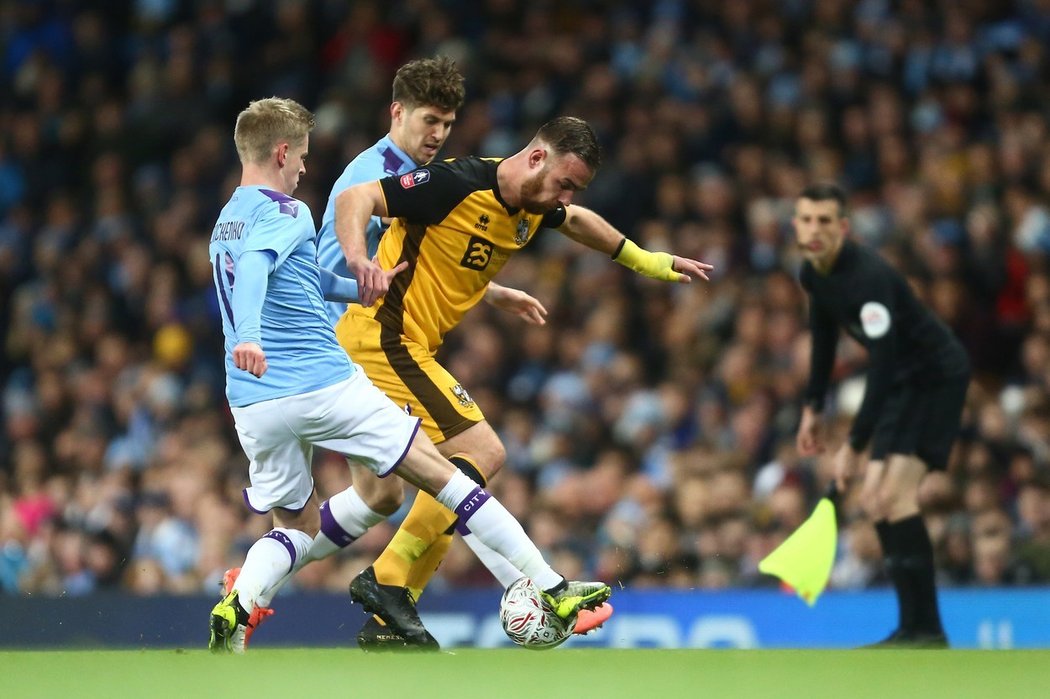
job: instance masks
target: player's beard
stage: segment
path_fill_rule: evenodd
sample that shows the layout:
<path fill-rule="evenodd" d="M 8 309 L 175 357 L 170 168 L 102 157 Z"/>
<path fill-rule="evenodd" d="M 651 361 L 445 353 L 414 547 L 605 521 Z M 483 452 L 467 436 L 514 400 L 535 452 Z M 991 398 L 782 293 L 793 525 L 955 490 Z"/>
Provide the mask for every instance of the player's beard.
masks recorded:
<path fill-rule="evenodd" d="M 537 195 L 543 190 L 543 182 L 547 168 L 546 163 L 537 174 L 523 182 L 520 192 L 522 207 L 526 212 L 533 214 L 543 214 L 554 208 L 539 202 Z"/>

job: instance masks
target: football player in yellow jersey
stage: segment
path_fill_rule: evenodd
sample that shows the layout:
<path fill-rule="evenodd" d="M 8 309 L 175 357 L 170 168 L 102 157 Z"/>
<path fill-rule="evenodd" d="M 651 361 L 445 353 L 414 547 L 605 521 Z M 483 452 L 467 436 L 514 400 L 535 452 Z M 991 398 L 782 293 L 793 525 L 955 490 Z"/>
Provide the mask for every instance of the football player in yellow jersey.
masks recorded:
<path fill-rule="evenodd" d="M 389 131 L 372 146 L 353 159 L 334 183 L 316 240 L 318 265 L 341 277 L 348 276 L 343 253 L 335 235 L 335 198 L 348 187 L 387 176 L 406 174 L 431 161 L 440 150 L 449 134 L 465 95 L 463 77 L 450 57 L 438 56 L 412 60 L 399 68 L 393 80 Z M 391 514 L 400 507 L 404 496 L 398 479 L 376 480 L 366 465 L 350 462 L 354 491 L 370 512 L 362 516 L 370 522 Z M 490 283 L 484 298 L 490 304 L 534 324 L 544 325 L 546 311 L 540 302 L 523 291 Z M 259 594 L 245 638 L 246 646 L 258 622 L 274 614 L 267 605 L 287 579 Z M 405 646 L 406 641 L 375 623 L 363 637 L 366 643 Z M 387 223 L 374 216 L 367 230 L 369 256 L 374 255 Z M 346 303 L 326 303 L 327 314 L 333 327 L 346 310 Z M 236 585 L 240 568 L 227 570 L 224 579 L 224 590 L 227 595 Z M 330 555 L 350 542 L 343 540 L 333 542 L 324 555 Z M 415 615 L 414 605 L 403 599 L 404 605 Z M 321 553 L 315 549 L 311 554 L 321 557 Z"/>
<path fill-rule="evenodd" d="M 335 328 L 339 342 L 381 390 L 423 422 L 423 427 L 445 457 L 481 485 L 500 469 L 506 456 L 502 443 L 464 387 L 434 357 L 445 336 L 485 294 L 491 280 L 513 253 L 526 245 L 540 228 L 553 228 L 641 274 L 660 280 L 689 283 L 695 276 L 706 280 L 712 265 L 662 252 L 649 252 L 636 245 L 595 212 L 572 204 L 573 195 L 587 187 L 600 165 L 600 151 L 594 131 L 583 119 L 561 116 L 543 125 L 526 148 L 505 159 L 463 158 L 425 166 L 405 174 L 349 187 L 336 197 L 336 233 L 349 270 L 358 280 L 361 304 L 351 304 Z M 406 605 L 417 599 L 446 552 L 457 523 L 456 515 L 422 493 L 381 557 L 350 585 L 352 598 L 369 606 Z M 478 541 L 465 527 L 457 527 L 466 542 L 505 587 L 522 573 Z M 394 219 L 380 243 L 376 261 L 367 255 L 366 228 L 372 215 Z M 382 272 L 406 261 L 409 268 L 391 279 Z M 376 630 L 370 621 L 358 639 L 364 646 Z"/>

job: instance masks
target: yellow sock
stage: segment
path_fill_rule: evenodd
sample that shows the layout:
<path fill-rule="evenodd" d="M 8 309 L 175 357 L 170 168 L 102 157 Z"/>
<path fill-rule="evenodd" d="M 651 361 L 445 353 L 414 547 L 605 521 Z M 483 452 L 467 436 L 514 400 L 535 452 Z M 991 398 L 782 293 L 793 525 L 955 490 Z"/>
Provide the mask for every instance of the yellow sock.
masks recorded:
<path fill-rule="evenodd" d="M 410 568 L 406 585 L 414 600 L 418 601 L 423 591 L 439 567 L 450 547 L 453 539 L 453 533 L 442 533 Z"/>
<path fill-rule="evenodd" d="M 449 549 L 452 538 L 452 526 L 456 521 L 456 515 L 427 494 L 420 492 L 398 531 L 374 564 L 377 579 L 380 583 L 407 587 L 417 601 Z M 455 454 L 449 460 L 479 484 L 484 485 L 485 479 L 474 460 L 464 454 Z"/>
<path fill-rule="evenodd" d="M 383 584 L 406 587 L 411 569 L 436 540 L 456 521 L 456 515 L 425 493 L 419 492 L 408 514 L 395 535 L 374 564 L 377 581 Z"/>

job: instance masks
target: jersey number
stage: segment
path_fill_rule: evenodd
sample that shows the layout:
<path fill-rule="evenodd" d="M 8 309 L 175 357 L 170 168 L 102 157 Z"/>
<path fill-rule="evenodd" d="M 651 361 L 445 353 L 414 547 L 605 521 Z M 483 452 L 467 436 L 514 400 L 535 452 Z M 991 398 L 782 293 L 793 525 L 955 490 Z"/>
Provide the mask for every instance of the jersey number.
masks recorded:
<path fill-rule="evenodd" d="M 228 252 L 224 252 L 222 257 L 217 253 L 214 259 L 214 265 L 215 284 L 228 320 L 231 327 L 235 327 L 235 323 L 230 298 L 233 292 L 234 282 L 234 260 Z M 224 285 L 224 276 L 229 285 Z"/>

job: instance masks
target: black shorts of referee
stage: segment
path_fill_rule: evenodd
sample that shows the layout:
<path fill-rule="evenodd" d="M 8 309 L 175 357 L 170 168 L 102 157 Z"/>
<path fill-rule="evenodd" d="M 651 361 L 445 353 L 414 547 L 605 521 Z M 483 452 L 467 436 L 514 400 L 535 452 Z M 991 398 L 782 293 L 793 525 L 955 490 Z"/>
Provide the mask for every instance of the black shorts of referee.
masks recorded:
<path fill-rule="evenodd" d="M 916 380 L 895 382 L 884 404 L 873 433 L 871 455 L 871 460 L 882 460 L 889 455 L 914 455 L 924 462 L 929 470 L 945 470 L 953 443 L 959 431 L 970 375 L 966 373 L 926 382 Z"/>

